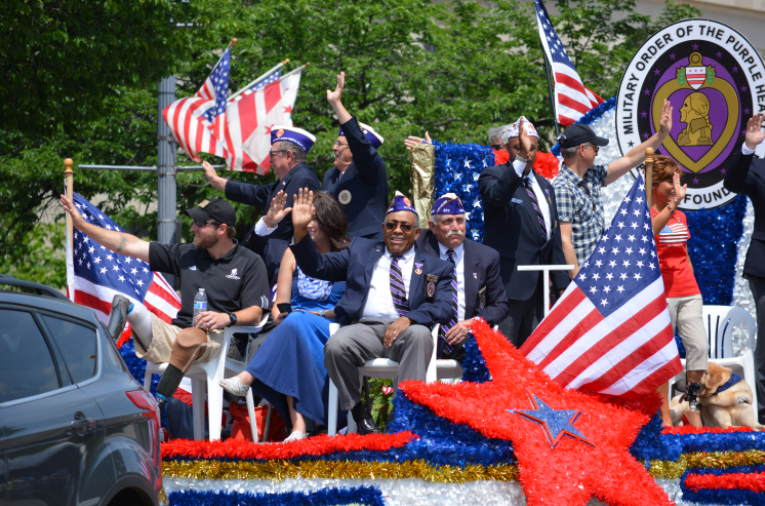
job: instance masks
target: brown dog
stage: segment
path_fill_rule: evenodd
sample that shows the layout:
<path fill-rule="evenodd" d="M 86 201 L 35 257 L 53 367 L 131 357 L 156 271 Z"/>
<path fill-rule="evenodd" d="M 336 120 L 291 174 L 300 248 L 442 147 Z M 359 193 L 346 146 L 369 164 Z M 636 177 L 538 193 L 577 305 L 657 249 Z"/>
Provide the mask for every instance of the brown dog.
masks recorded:
<path fill-rule="evenodd" d="M 702 388 L 699 397 L 701 406 L 700 410 L 703 424 L 708 427 L 727 428 L 733 426 L 748 426 L 758 430 L 765 429 L 765 426 L 759 424 L 753 406 L 753 396 L 749 385 L 742 379 L 728 386 L 732 375 L 732 370 L 709 361 L 707 370 L 702 377 L 701 384 Z M 689 405 L 687 401 L 680 401 L 683 396 L 679 395 L 672 399 L 670 406 L 673 424 L 678 425 Z"/>

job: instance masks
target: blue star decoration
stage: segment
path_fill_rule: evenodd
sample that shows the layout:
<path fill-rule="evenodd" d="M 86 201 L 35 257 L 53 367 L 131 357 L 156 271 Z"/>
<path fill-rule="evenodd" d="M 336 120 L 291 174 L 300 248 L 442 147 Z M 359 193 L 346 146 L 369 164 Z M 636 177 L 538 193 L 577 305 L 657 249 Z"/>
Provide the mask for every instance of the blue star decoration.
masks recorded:
<path fill-rule="evenodd" d="M 566 435 L 584 442 L 591 445 L 590 441 L 572 425 L 576 420 L 582 411 L 578 410 L 555 410 L 550 407 L 535 395 L 530 394 L 530 398 L 535 410 L 515 410 L 507 409 L 508 412 L 521 416 L 533 422 L 540 424 L 552 449 L 554 449 L 562 437 Z"/>

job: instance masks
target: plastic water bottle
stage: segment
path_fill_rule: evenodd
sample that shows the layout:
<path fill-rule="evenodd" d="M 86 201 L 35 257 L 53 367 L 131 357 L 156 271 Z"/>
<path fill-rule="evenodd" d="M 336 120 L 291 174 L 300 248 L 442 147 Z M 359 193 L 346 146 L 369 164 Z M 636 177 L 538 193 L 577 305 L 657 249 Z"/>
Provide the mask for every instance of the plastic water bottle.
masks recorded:
<path fill-rule="evenodd" d="M 197 319 L 199 314 L 203 312 L 207 311 L 207 299 L 206 294 L 204 288 L 200 288 L 194 299 L 193 322 L 192 326 L 197 328 Z"/>

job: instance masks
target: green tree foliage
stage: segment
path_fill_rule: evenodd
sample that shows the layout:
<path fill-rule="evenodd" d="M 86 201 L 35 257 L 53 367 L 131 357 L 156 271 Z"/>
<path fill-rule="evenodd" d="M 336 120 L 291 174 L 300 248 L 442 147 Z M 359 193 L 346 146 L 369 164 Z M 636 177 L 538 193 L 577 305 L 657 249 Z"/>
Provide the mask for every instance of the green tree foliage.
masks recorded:
<path fill-rule="evenodd" d="M 517 0 L 432 2 L 428 0 L 291 0 L 195 0 L 184 6 L 160 0 L 101 4 L 84 9 L 85 2 L 28 2 L 3 0 L 48 41 L 45 45 L 4 17 L 0 19 L 0 35 L 17 42 L 0 48 L 4 68 L 19 68 L 19 76 L 0 85 L 0 92 L 15 114 L 5 114 L 0 144 L 0 259 L 22 277 L 57 283 L 61 277 L 39 268 L 41 256 L 31 252 L 50 231 L 39 229 L 39 216 L 47 206 L 55 215 L 62 186 L 62 157 L 71 156 L 78 163 L 149 165 L 156 164 L 157 80 L 172 69 L 178 78 L 178 98 L 195 93 L 233 36 L 239 40 L 233 49 L 230 88 L 234 91 L 287 57 L 291 68 L 307 63 L 293 115 L 294 123 L 318 136 L 308 160 L 320 176 L 333 165 L 331 148 L 339 127 L 326 100 L 326 89 L 333 89 L 337 72 L 346 71 L 345 106 L 362 121 L 372 124 L 387 139 L 380 151 L 388 166 L 391 190 L 409 191 L 409 159 L 402 140 L 408 135 L 422 135 L 425 130 L 440 141 L 486 143 L 487 127 L 513 122 L 522 113 L 535 122 L 547 147 L 552 141 L 553 124 L 542 54 L 532 3 Z M 661 17 L 654 19 L 636 12 L 633 0 L 560 0 L 548 2 L 552 17 L 586 85 L 605 98 L 615 95 L 623 69 L 644 39 L 668 23 L 701 14 L 695 9 L 669 0 Z M 77 171 L 75 188 L 126 227 L 144 237 L 156 238 L 156 213 L 144 213 L 156 199 L 156 174 Z M 215 193 L 198 173 L 178 173 L 178 210 L 182 210 Z M 237 206 L 242 236 L 259 214 L 246 206 Z M 201 26 L 193 30 L 167 30 L 169 16 Z M 232 179 L 260 184 L 274 181 L 274 175 L 259 178 L 247 173 L 230 175 Z M 45 256 L 49 271 L 63 269 L 63 254 Z M 178 163 L 192 163 L 180 151 Z M 43 244 L 54 249 L 57 243 L 52 238 Z M 187 237 L 191 221 L 183 218 Z M 71 19 L 79 13 L 87 23 Z"/>

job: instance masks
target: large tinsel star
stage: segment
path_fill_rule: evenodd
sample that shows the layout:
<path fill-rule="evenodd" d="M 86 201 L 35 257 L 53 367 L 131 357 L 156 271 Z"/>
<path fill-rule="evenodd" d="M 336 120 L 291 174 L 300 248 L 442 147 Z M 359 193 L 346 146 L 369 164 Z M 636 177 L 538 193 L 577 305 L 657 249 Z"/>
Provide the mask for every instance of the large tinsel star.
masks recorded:
<path fill-rule="evenodd" d="M 456 385 L 407 381 L 400 384 L 400 388 L 406 397 L 454 423 L 467 425 L 489 438 L 498 438 L 512 441 L 520 469 L 520 482 L 528 499 L 528 505 L 584 506 L 592 496 L 611 506 L 669 505 L 674 504 L 641 464 L 632 457 L 628 450 L 640 430 L 658 409 L 660 402 L 657 395 L 629 400 L 618 399 L 566 389 L 554 382 L 532 362 L 527 359 L 500 334 L 492 331 L 485 322 L 478 320 L 471 327 L 492 377 L 491 381 L 481 384 L 465 382 Z M 552 447 L 543 430 L 524 416 L 510 415 L 508 409 L 518 413 L 529 411 L 529 392 L 541 398 L 551 410 L 577 410 L 581 413 L 575 420 L 576 430 L 587 436 L 587 443 L 579 438 L 563 437 Z"/>

